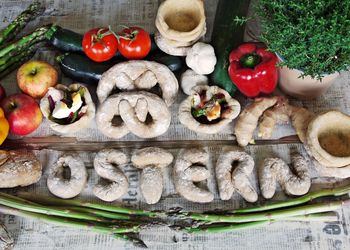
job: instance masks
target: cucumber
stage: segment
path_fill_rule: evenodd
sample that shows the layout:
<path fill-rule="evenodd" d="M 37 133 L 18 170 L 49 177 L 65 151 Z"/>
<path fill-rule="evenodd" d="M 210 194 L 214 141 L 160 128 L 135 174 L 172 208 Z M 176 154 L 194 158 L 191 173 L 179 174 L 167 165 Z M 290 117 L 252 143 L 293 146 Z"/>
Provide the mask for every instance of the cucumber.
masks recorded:
<path fill-rule="evenodd" d="M 102 74 L 117 63 L 124 61 L 124 58 L 114 58 L 108 61 L 99 63 L 91 60 L 84 55 L 75 53 L 66 53 L 57 57 L 62 73 L 75 81 L 88 84 L 96 85 L 100 79 Z M 162 52 L 158 51 L 152 53 L 145 59 L 158 62 L 163 64 L 167 66 L 171 71 L 175 71 L 179 70 L 182 66 L 182 61 L 179 57 L 168 55 Z"/>
<path fill-rule="evenodd" d="M 63 52 L 85 53 L 83 51 L 82 45 L 83 35 L 67 29 L 57 26 L 57 30 L 52 36 L 50 40 L 51 43 L 54 47 Z M 157 46 L 154 39 L 154 35 L 150 34 L 151 40 L 151 52 L 157 50 Z M 118 50 L 115 56 L 117 58 L 123 57 L 122 56 Z"/>
<path fill-rule="evenodd" d="M 217 63 L 214 71 L 211 75 L 211 78 L 214 84 L 228 91 L 231 96 L 237 91 L 235 86 L 230 79 L 228 73 L 229 59 L 229 55 L 231 51 L 240 45 L 243 41 L 244 32 L 245 26 L 236 23 L 234 20 L 236 16 L 241 17 L 246 16 L 249 8 L 250 0 L 219 0 L 216 12 L 213 30 L 211 40 L 211 44 L 213 45 L 217 59 Z"/>

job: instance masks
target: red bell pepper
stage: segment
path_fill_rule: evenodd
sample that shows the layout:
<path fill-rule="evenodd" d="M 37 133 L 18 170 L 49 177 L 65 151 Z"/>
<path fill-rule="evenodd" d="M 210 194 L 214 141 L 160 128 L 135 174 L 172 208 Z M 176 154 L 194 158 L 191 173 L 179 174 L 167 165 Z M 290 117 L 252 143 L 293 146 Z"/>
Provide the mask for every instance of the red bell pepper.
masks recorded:
<path fill-rule="evenodd" d="M 255 97 L 262 93 L 268 94 L 273 92 L 277 85 L 278 75 L 276 65 L 278 60 L 276 55 L 263 48 L 258 48 L 254 43 L 247 43 L 241 45 L 230 53 L 229 60 L 230 64 L 228 69 L 228 73 L 232 82 L 236 85 L 240 92 L 249 97 Z"/>

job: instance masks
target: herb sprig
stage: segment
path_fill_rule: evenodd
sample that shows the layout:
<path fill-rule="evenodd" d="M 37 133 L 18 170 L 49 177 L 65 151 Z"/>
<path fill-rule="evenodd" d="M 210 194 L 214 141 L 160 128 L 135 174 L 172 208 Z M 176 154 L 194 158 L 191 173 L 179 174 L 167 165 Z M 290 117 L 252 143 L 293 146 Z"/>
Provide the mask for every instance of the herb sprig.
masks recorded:
<path fill-rule="evenodd" d="M 329 74 L 345 70 L 350 66 L 350 1 L 328 0 L 259 0 L 256 6 L 256 12 L 261 22 L 262 32 L 261 38 L 267 45 L 270 50 L 279 54 L 285 60 L 279 65 L 294 69 L 299 69 L 304 72 L 303 76 L 309 75 L 313 78 L 321 79 L 324 74 Z"/>

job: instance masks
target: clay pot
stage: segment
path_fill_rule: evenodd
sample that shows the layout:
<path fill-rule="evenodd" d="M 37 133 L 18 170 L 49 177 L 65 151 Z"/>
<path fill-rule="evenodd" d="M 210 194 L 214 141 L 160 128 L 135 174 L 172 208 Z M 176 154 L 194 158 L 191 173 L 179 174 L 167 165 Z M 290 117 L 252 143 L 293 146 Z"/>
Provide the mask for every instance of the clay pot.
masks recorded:
<path fill-rule="evenodd" d="M 48 98 L 50 94 L 50 89 L 46 94 L 40 101 L 40 108 L 42 112 L 44 117 L 46 117 L 51 128 L 55 131 L 61 134 L 71 134 L 82 130 L 83 129 L 88 127 L 90 123 L 95 117 L 95 105 L 87 88 L 81 84 L 75 83 L 67 86 L 60 84 L 56 85 L 55 88 L 62 91 L 68 90 L 77 91 L 81 87 L 85 90 L 84 95 L 86 110 L 85 114 L 81 118 L 70 124 L 62 125 L 55 122 L 49 119 L 51 114 L 50 105 Z"/>
<path fill-rule="evenodd" d="M 303 72 L 299 70 L 295 69 L 290 69 L 285 66 L 278 68 L 279 78 L 279 86 L 283 92 L 291 96 L 304 100 L 313 99 L 318 97 L 325 93 L 332 84 L 339 74 L 337 73 L 326 75 L 320 80 L 322 81 L 309 77 L 311 76 L 306 76 L 303 78 L 300 77 Z"/>
<path fill-rule="evenodd" d="M 178 116 L 181 123 L 182 124 L 189 129 L 198 133 L 210 134 L 214 134 L 220 131 L 228 124 L 239 115 L 241 109 L 240 104 L 237 100 L 233 99 L 226 91 L 216 86 L 198 85 L 193 87 L 189 96 L 180 104 L 179 109 Z M 221 119 L 217 123 L 209 124 L 201 123 L 193 117 L 192 112 L 192 103 L 194 94 L 205 92 L 207 96 L 212 96 L 216 94 L 223 94 L 227 103 L 227 107 L 229 108 L 225 113 L 224 117 L 220 118 Z"/>
<path fill-rule="evenodd" d="M 176 47 L 183 47 L 190 46 L 197 41 L 205 32 L 206 25 L 205 20 L 204 4 L 202 0 L 167 0 L 160 5 L 158 10 L 155 24 L 162 37 L 164 38 L 169 45 Z"/>
<path fill-rule="evenodd" d="M 350 116 L 349 116 L 338 111 L 329 111 L 315 117 L 309 124 L 308 126 L 306 143 L 312 156 L 322 165 L 328 167 L 339 168 L 350 165 Z"/>

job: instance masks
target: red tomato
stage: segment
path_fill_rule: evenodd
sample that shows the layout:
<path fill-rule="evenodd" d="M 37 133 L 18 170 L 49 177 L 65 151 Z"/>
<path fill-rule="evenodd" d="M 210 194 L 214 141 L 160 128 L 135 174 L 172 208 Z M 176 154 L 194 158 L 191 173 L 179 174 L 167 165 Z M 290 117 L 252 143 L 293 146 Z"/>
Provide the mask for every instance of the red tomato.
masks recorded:
<path fill-rule="evenodd" d="M 85 33 L 82 44 L 85 54 L 91 59 L 97 62 L 107 61 L 113 57 L 116 53 L 118 49 L 118 41 L 114 34 L 110 32 L 109 28 L 95 28 Z"/>
<path fill-rule="evenodd" d="M 132 27 L 128 28 L 125 28 L 119 35 L 119 47 L 118 47 L 120 52 L 125 58 L 130 59 L 141 59 L 147 56 L 151 49 L 151 40 L 149 35 L 146 31 L 141 28 L 137 27 Z"/>

